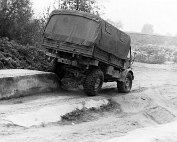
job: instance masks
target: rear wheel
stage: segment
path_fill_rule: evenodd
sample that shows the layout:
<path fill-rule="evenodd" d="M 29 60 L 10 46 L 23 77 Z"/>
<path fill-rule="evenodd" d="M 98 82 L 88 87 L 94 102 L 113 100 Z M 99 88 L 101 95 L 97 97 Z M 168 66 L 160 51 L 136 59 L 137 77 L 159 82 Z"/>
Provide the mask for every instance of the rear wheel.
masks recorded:
<path fill-rule="evenodd" d="M 104 80 L 104 75 L 102 71 L 100 70 L 95 70 L 93 71 L 87 75 L 85 80 L 83 84 L 84 89 L 85 93 L 89 96 L 96 96 L 101 88 Z"/>
<path fill-rule="evenodd" d="M 126 93 L 130 92 L 130 91 L 132 87 L 132 77 L 131 73 L 127 73 L 126 77 L 124 82 L 121 81 L 117 81 L 117 87 L 119 92 Z"/>

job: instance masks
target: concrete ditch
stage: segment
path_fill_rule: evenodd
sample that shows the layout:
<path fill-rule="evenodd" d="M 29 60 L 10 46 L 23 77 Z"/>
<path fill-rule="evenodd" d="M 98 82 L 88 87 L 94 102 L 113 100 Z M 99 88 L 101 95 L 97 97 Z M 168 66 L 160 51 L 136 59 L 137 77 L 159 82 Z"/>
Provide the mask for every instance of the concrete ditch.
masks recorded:
<path fill-rule="evenodd" d="M 41 108 L 34 111 L 34 110 L 27 111 L 22 113 L 16 113 L 8 115 L 3 115 L 1 119 L 5 122 L 10 125 L 16 126 L 27 127 L 25 128 L 32 127 L 39 127 L 43 125 L 49 124 L 51 123 L 60 122 L 63 120 L 69 120 L 71 116 L 72 117 L 78 117 L 73 115 L 87 111 L 95 110 L 97 111 L 101 111 L 111 106 L 113 102 L 109 99 L 104 97 L 92 97 L 90 98 L 85 98 L 84 100 L 78 101 L 80 100 L 75 100 L 72 102 L 67 102 L 59 104 L 57 104 L 53 106 L 45 106 Z M 52 91 L 58 90 L 59 86 L 59 81 L 56 75 L 52 73 L 48 72 L 44 72 L 31 70 L 16 69 L 13 69 L 9 70 L 0 70 L 0 99 L 6 99 L 13 98 L 35 94 L 40 93 L 44 93 Z"/>
<path fill-rule="evenodd" d="M 9 70 L 0 70 L 0 99 L 6 99 L 29 95 L 37 93 L 41 93 L 53 91 L 57 90 L 59 86 L 59 82 L 56 75 L 52 73 L 48 72 L 37 71 L 33 70 L 15 69 L 11 69 Z"/>

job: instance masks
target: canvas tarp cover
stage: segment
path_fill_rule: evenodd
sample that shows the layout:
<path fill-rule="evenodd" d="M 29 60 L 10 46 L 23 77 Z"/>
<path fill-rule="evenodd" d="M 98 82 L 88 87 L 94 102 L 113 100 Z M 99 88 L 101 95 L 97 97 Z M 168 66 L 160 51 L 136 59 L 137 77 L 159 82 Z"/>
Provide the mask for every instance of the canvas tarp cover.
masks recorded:
<path fill-rule="evenodd" d="M 95 42 L 98 36 L 99 30 L 99 23 L 93 20 L 85 18 L 86 17 L 71 15 L 59 14 L 57 15 L 53 15 L 49 21 L 45 30 L 45 35 L 49 38 L 55 39 L 61 41 L 72 43 L 89 46 L 90 45 Z"/>
<path fill-rule="evenodd" d="M 125 33 L 121 31 L 115 27 L 105 21 L 102 21 L 102 28 L 101 45 L 99 47 L 103 50 L 116 56 L 117 57 L 118 57 L 122 59 L 127 59 L 128 54 L 130 50 L 130 37 Z"/>
<path fill-rule="evenodd" d="M 54 39 L 59 41 L 72 43 L 82 45 L 89 46 L 93 44 L 94 43 L 99 48 L 113 55 L 122 59 L 126 59 L 130 50 L 130 37 L 126 34 L 113 26 L 102 19 L 94 15 L 87 13 L 79 11 L 65 11 L 55 10 L 51 15 L 51 17 L 46 27 L 44 35 L 48 38 Z"/>

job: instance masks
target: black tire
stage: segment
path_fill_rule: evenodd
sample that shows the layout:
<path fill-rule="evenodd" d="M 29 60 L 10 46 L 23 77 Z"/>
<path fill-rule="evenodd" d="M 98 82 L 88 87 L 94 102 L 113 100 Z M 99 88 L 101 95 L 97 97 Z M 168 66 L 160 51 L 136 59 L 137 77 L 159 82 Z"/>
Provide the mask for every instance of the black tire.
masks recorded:
<path fill-rule="evenodd" d="M 124 82 L 120 81 L 117 81 L 117 85 L 118 91 L 122 93 L 126 93 L 130 92 L 130 91 L 132 87 L 132 76 L 130 72 L 128 73 L 127 74 Z"/>
<path fill-rule="evenodd" d="M 101 88 L 104 80 L 104 75 L 102 71 L 100 70 L 95 70 L 93 71 L 89 74 L 87 75 L 85 80 L 83 84 L 84 92 L 89 96 L 96 96 Z"/>

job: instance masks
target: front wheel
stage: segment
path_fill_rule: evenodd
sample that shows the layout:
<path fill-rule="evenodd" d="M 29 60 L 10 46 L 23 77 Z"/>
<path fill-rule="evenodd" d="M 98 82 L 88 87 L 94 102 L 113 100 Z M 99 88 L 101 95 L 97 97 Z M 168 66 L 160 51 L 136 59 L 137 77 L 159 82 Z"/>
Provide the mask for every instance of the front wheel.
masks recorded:
<path fill-rule="evenodd" d="M 85 93 L 89 96 L 96 96 L 98 92 L 101 88 L 104 80 L 104 75 L 102 71 L 100 70 L 95 70 L 93 71 L 89 74 L 87 75 L 85 80 L 83 84 L 84 89 Z"/>
<path fill-rule="evenodd" d="M 126 77 L 124 81 L 125 82 L 119 81 L 117 81 L 117 85 L 118 91 L 122 93 L 126 93 L 130 92 L 130 91 L 132 87 L 132 81 L 133 77 L 132 77 L 131 73 L 127 73 Z"/>

